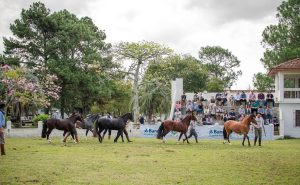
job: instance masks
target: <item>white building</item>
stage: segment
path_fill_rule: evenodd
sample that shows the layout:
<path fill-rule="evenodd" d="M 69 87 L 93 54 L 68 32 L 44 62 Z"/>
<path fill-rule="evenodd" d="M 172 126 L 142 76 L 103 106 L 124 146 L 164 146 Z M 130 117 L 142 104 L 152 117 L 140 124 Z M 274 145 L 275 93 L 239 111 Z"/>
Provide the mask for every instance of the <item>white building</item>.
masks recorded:
<path fill-rule="evenodd" d="M 274 77 L 275 77 L 275 102 L 279 104 L 279 111 L 280 127 L 279 134 L 282 136 L 290 136 L 300 138 L 300 58 L 298 58 L 281 64 L 271 69 L 268 75 Z"/>

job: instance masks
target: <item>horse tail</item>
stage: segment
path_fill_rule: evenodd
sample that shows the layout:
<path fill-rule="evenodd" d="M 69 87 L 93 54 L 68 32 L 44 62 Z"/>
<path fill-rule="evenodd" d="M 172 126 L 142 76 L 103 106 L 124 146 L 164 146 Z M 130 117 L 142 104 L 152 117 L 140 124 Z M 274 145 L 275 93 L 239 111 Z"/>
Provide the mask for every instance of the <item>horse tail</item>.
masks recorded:
<path fill-rule="evenodd" d="M 164 130 L 164 124 L 163 126 L 164 122 L 162 122 L 158 130 L 157 131 L 157 139 L 162 139 Z"/>
<path fill-rule="evenodd" d="M 227 139 L 227 133 L 225 127 L 225 126 L 224 124 L 223 130 L 223 134 L 224 140 Z"/>
<path fill-rule="evenodd" d="M 44 120 L 43 122 L 43 126 L 41 136 L 42 138 L 46 138 L 47 124 L 47 120 Z"/>

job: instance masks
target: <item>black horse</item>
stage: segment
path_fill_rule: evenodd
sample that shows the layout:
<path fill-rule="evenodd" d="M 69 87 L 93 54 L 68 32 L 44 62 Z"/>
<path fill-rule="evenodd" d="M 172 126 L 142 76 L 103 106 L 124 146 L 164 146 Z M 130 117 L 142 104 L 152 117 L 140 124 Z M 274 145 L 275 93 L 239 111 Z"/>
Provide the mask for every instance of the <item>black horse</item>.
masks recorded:
<path fill-rule="evenodd" d="M 128 141 L 128 142 L 132 142 L 129 140 L 128 133 L 125 128 L 128 120 L 132 120 L 133 122 L 133 117 L 132 113 L 127 113 L 125 114 L 119 118 L 116 119 L 102 118 L 97 119 L 95 123 L 95 128 L 94 130 L 98 136 L 99 142 L 102 143 L 103 139 L 101 136 L 101 132 L 104 130 L 118 130 L 116 138 L 114 140 L 116 143 L 120 135 L 121 136 L 123 141 L 123 132 L 124 132 Z"/>
<path fill-rule="evenodd" d="M 51 142 L 51 140 L 49 140 L 49 136 L 54 128 L 59 129 L 57 130 L 62 130 L 65 132 L 63 133 L 69 132 L 71 132 L 70 133 L 75 143 L 79 142 L 78 141 L 78 137 L 76 129 L 76 121 L 83 121 L 81 115 L 77 114 L 72 114 L 69 118 L 63 119 L 58 119 L 52 118 L 44 121 L 43 126 L 41 137 L 44 138 L 48 137 L 47 138 L 48 141 Z M 64 137 L 63 142 L 66 142 L 67 137 Z M 75 140 L 74 140 L 74 136 L 75 136 Z"/>

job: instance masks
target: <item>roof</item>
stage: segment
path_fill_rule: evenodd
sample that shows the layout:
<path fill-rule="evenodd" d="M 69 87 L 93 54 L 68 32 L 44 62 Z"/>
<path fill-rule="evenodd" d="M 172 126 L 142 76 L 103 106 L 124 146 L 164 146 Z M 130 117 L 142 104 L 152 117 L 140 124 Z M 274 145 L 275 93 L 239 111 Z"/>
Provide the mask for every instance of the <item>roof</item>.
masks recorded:
<path fill-rule="evenodd" d="M 271 69 L 268 74 L 269 76 L 273 76 L 280 71 L 300 71 L 300 58 L 298 58 L 296 59 L 290 60 L 286 62 L 280 64 Z"/>

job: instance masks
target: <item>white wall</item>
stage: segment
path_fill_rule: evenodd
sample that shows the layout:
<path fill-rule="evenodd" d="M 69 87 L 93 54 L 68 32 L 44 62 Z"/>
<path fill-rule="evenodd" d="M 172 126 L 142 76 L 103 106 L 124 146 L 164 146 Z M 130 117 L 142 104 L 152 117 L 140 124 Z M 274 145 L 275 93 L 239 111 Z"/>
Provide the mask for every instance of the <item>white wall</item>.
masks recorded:
<path fill-rule="evenodd" d="M 300 104 L 290 103 L 281 103 L 279 104 L 280 116 L 280 135 L 296 137 L 296 138 L 300 138 L 300 127 L 296 127 L 295 124 L 295 110 L 300 110 Z"/>

